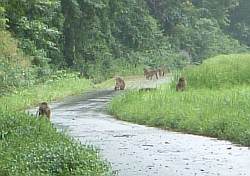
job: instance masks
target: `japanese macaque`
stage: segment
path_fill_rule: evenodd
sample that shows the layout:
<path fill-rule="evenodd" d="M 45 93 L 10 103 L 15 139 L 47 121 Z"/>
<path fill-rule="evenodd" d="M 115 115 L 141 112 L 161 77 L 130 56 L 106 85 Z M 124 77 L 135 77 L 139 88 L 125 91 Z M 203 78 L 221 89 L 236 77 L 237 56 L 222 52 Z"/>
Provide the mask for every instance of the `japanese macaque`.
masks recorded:
<path fill-rule="evenodd" d="M 155 76 L 157 80 L 158 78 L 158 73 L 157 75 L 158 71 L 159 70 L 152 70 L 144 68 L 144 76 L 146 76 L 146 79 L 152 79 L 154 75 Z"/>
<path fill-rule="evenodd" d="M 167 67 L 163 67 L 163 66 L 157 69 L 157 70 L 159 74 L 159 77 L 162 77 L 166 75 L 166 73 L 170 73 L 170 69 Z"/>
<path fill-rule="evenodd" d="M 180 77 L 178 82 L 176 86 L 176 91 L 184 91 L 187 85 L 187 82 L 185 78 L 184 77 Z"/>
<path fill-rule="evenodd" d="M 125 88 L 125 82 L 121 77 L 117 77 L 115 78 L 116 82 L 114 90 L 124 90 Z"/>
<path fill-rule="evenodd" d="M 51 115 L 51 111 L 50 107 L 49 107 L 47 102 L 42 102 L 39 106 L 39 108 L 37 112 L 38 116 L 45 116 L 50 120 Z"/>
<path fill-rule="evenodd" d="M 162 68 L 158 68 L 157 71 L 159 75 L 159 77 L 161 77 L 165 75 L 164 69 Z"/>
<path fill-rule="evenodd" d="M 144 76 L 147 76 L 147 74 L 149 70 L 149 69 L 144 68 L 143 70 L 144 72 Z"/>

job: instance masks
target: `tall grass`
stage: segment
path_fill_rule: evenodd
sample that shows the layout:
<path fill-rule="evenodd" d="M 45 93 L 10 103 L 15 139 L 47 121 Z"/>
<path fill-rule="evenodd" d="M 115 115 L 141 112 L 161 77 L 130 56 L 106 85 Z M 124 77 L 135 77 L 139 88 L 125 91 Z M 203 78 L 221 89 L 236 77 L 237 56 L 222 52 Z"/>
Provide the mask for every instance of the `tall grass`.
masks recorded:
<path fill-rule="evenodd" d="M 49 101 L 70 95 L 83 92 L 93 87 L 90 81 L 71 76 L 69 77 L 52 81 L 42 85 L 33 86 L 27 89 L 17 91 L 16 93 L 6 96 L 0 97 L 0 175 L 7 176 L 25 176 L 29 175 L 48 176 L 55 175 L 97 176 L 112 175 L 109 164 L 101 160 L 97 151 L 91 147 L 82 145 L 64 134 L 57 131 L 46 119 L 36 118 L 30 116 L 20 111 L 21 110 L 42 101 Z"/>
<path fill-rule="evenodd" d="M 115 98 L 109 106 L 109 111 L 120 119 L 147 125 L 176 130 L 191 133 L 216 137 L 221 139 L 225 139 L 248 146 L 250 146 L 250 86 L 246 75 L 249 75 L 246 68 L 250 68 L 250 55 L 231 55 L 227 56 L 220 56 L 208 60 L 202 65 L 193 67 L 185 70 L 182 74 L 186 76 L 188 80 L 188 90 L 183 92 L 176 92 L 171 85 L 153 92 L 141 92 L 133 91 Z M 232 63 L 236 64 L 236 67 Z M 233 70 L 237 68 L 237 71 Z"/>
<path fill-rule="evenodd" d="M 50 101 L 67 96 L 74 94 L 82 93 L 87 90 L 93 87 L 92 83 L 88 80 L 84 79 L 80 79 L 75 76 L 74 77 L 70 77 L 57 80 L 52 80 L 46 84 L 42 84 L 30 87 L 22 90 L 22 89 L 16 91 L 16 92 L 9 95 L 0 97 L 0 111 L 6 111 L 4 110 L 13 111 L 21 110 L 28 107 L 29 107 L 38 103 L 42 101 Z"/>
<path fill-rule="evenodd" d="M 198 66 L 189 67 L 183 71 L 183 75 L 187 77 L 188 81 L 189 87 L 196 88 L 208 88 L 212 89 L 225 88 L 229 88 L 235 85 L 243 85 L 250 84 L 250 73 L 249 69 L 250 63 L 250 54 L 235 54 L 233 55 L 221 55 L 204 61 L 204 63 Z"/>

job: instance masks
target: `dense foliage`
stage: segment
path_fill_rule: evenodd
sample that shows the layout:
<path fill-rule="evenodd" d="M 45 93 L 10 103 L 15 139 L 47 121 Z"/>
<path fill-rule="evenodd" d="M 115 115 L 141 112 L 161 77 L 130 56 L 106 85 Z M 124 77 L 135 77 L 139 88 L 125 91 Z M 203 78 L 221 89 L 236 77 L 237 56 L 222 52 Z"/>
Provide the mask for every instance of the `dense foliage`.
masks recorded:
<path fill-rule="evenodd" d="M 223 30 L 224 26 L 228 25 L 230 20 L 228 11 L 236 7 L 238 0 L 216 1 L 218 0 L 204 0 L 200 1 L 194 0 L 192 2 L 187 0 L 147 0 L 152 14 L 160 21 L 165 35 L 169 36 L 171 40 L 171 44 L 175 46 L 179 50 L 186 51 L 190 58 L 192 62 L 202 62 L 203 59 L 210 57 L 219 53 L 232 53 L 237 52 L 243 48 L 239 47 L 239 43 L 226 34 Z"/>
<path fill-rule="evenodd" d="M 20 41 L 20 45 L 19 47 L 23 49 L 26 54 L 33 56 L 33 64 L 39 66 L 44 66 L 49 61 L 52 63 L 61 64 L 62 60 L 62 29 L 63 17 L 61 13 L 60 1 L 56 0 L 44 0 L 40 1 L 36 0 L 26 1 L 14 0 L 6 1 L 3 5 L 6 11 L 6 16 L 8 20 L 8 30 L 12 32 Z"/>
<path fill-rule="evenodd" d="M 230 15 L 230 22 L 231 22 L 228 28 L 228 30 L 233 37 L 234 37 L 243 43 L 244 43 L 249 46 L 250 46 L 250 16 L 249 12 L 250 2 L 249 0 L 240 0 L 239 6 L 231 10 Z"/>
<path fill-rule="evenodd" d="M 14 37 L 18 39 L 18 46 L 28 56 L 33 69 L 30 74 L 38 76 L 47 76 L 56 69 L 61 68 L 69 68 L 79 70 L 82 75 L 99 81 L 117 74 L 124 73 L 124 70 L 138 70 L 138 66 L 145 66 L 156 67 L 160 65 L 181 66 L 188 62 L 201 62 L 206 58 L 219 54 L 233 53 L 245 51 L 249 45 L 249 27 L 248 0 L 225 0 L 221 1 L 213 0 L 149 0 L 145 1 L 137 0 L 126 0 L 122 1 L 114 0 L 97 0 L 93 1 L 85 0 L 33 0 L 29 1 L 9 0 L 5 0 L 0 2 L 0 30 L 6 29 L 11 32 Z"/>

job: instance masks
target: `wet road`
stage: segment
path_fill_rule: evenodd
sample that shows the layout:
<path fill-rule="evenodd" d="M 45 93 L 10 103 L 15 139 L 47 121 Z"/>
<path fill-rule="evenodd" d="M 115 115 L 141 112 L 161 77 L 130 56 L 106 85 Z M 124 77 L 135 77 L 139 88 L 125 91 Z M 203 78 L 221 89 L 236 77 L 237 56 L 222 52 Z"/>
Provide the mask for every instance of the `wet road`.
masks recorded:
<path fill-rule="evenodd" d="M 59 128 L 66 129 L 68 134 L 78 140 L 85 144 L 90 144 L 100 149 L 102 156 L 111 163 L 113 170 L 117 171 L 119 176 L 197 176 L 250 176 L 250 150 L 246 147 L 233 146 L 230 142 L 218 140 L 211 138 L 172 132 L 144 126 L 129 123 L 117 120 L 108 115 L 105 110 L 108 103 L 116 93 L 111 90 L 101 90 L 103 91 L 90 92 L 85 95 L 76 97 L 70 97 L 59 103 L 52 104 L 53 109 L 52 122 Z"/>

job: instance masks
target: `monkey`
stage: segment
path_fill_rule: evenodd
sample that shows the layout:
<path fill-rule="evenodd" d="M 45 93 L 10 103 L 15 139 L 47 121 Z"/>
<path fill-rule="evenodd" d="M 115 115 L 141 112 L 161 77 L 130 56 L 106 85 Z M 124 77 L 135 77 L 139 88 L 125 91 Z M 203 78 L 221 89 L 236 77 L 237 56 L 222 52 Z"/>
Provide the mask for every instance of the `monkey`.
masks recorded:
<path fill-rule="evenodd" d="M 120 77 L 116 77 L 115 80 L 116 80 L 116 84 L 114 90 L 124 90 L 125 88 L 125 81 Z"/>
<path fill-rule="evenodd" d="M 153 91 L 157 89 L 155 88 L 141 88 L 140 87 L 139 92 L 148 91 Z"/>
<path fill-rule="evenodd" d="M 160 77 L 164 76 L 165 72 L 164 74 L 164 69 L 162 68 L 158 68 L 157 71 L 159 75 L 159 77 Z"/>
<path fill-rule="evenodd" d="M 146 76 L 148 71 L 149 70 L 145 68 L 143 69 L 144 73 L 144 76 Z"/>
<path fill-rule="evenodd" d="M 42 102 L 39 106 L 38 111 L 37 112 L 38 116 L 45 116 L 50 120 L 51 115 L 51 111 L 50 107 L 49 107 L 47 102 Z"/>
<path fill-rule="evenodd" d="M 176 86 L 176 90 L 177 92 L 180 91 L 184 91 L 187 85 L 187 82 L 185 78 L 184 77 L 180 77 L 178 82 Z"/>
<path fill-rule="evenodd" d="M 158 74 L 157 70 L 150 70 L 148 73 L 148 78 L 151 79 L 152 79 L 155 74 L 156 79 L 158 79 Z"/>
<path fill-rule="evenodd" d="M 159 77 L 163 77 L 167 74 L 165 73 L 170 73 L 170 69 L 167 67 L 161 66 L 163 67 L 158 68 L 157 70 L 159 74 Z"/>
<path fill-rule="evenodd" d="M 146 79 L 152 79 L 155 74 L 156 79 L 158 79 L 158 73 L 157 75 L 158 71 L 157 70 L 153 70 L 147 69 L 144 68 L 144 76 L 146 76 Z"/>

